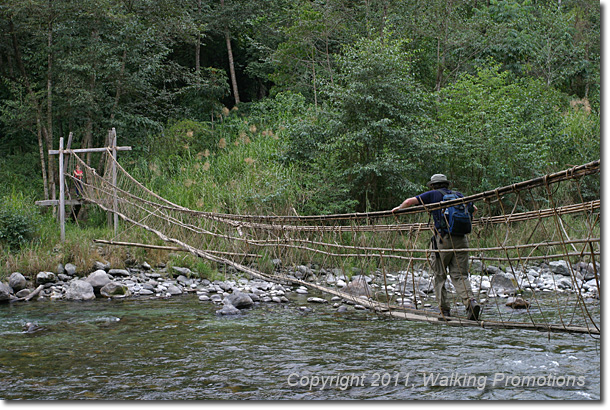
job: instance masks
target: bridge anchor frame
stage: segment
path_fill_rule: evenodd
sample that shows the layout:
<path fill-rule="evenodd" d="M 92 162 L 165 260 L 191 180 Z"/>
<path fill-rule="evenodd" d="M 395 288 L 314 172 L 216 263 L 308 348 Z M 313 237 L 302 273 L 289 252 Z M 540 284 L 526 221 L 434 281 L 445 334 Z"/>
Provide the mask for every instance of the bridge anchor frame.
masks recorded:
<path fill-rule="evenodd" d="M 118 147 L 116 129 L 112 128 L 109 132 L 108 137 L 109 147 L 95 148 L 70 149 L 73 137 L 73 132 L 69 133 L 68 141 L 65 149 L 64 146 L 64 137 L 59 137 L 59 150 L 48 150 L 49 156 L 54 155 L 58 155 L 59 161 L 59 170 L 58 168 L 60 189 L 58 201 L 56 199 L 45 201 L 35 201 L 38 206 L 59 206 L 59 213 L 60 233 L 61 243 L 65 242 L 65 206 L 68 205 L 82 204 L 82 201 L 74 201 L 72 200 L 66 201 L 65 194 L 65 155 L 73 153 L 84 153 L 105 152 L 110 149 L 115 160 L 116 160 L 118 151 L 129 151 L 133 148 L 129 146 Z M 118 231 L 118 198 L 115 190 L 113 201 L 113 209 L 109 212 L 108 217 L 109 225 L 113 225 L 115 236 Z M 113 185 L 116 186 L 117 171 L 115 163 L 113 160 L 111 173 Z M 114 218 L 109 217 L 112 213 Z"/>

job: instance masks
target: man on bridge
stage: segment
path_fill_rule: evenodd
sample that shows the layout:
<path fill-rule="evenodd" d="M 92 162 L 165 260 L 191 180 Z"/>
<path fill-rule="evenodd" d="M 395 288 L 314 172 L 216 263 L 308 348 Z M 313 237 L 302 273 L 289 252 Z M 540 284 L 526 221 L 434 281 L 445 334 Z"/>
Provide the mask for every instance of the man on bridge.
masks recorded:
<path fill-rule="evenodd" d="M 460 250 L 469 248 L 467 236 L 464 232 L 470 232 L 470 230 L 460 232 L 451 230 L 443 208 L 431 211 L 434 222 L 434 235 L 431 239 L 431 246 L 432 250 L 431 263 L 434 274 L 434 290 L 441 314 L 444 318 L 451 317 L 451 310 L 445 286 L 447 278 L 447 268 L 457 293 L 465 305 L 469 320 L 479 320 L 481 308 L 474 297 L 468 275 L 468 268 L 469 258 L 468 251 Z M 457 191 L 450 191 L 451 184 L 443 174 L 435 174 L 427 184 L 431 190 L 407 199 L 398 206 L 392 209 L 392 213 L 414 205 L 425 205 L 437 203 L 450 198 L 464 198 L 463 194 Z M 469 203 L 464 211 L 470 217 L 478 209 L 473 204 Z M 440 250 L 454 250 L 451 252 L 437 252 Z"/>

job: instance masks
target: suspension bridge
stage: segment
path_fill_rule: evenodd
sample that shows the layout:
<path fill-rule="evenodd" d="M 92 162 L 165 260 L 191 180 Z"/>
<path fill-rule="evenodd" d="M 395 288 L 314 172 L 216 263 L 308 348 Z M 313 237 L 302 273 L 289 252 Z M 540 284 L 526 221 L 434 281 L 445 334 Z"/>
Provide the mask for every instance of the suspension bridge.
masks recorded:
<path fill-rule="evenodd" d="M 305 286 L 361 305 L 388 317 L 453 326 L 474 326 L 486 328 L 519 329 L 599 335 L 601 322 L 599 262 L 600 252 L 600 199 L 590 197 L 592 192 L 599 192 L 600 160 L 440 204 L 412 207 L 393 213 L 389 211 L 310 216 L 246 215 L 197 211 L 176 204 L 154 193 L 130 175 L 116 160 L 116 146 L 107 148 L 105 172 L 101 176 L 81 158 L 76 150 L 60 150 L 71 157 L 64 176 L 71 178 L 70 167 L 79 164 L 84 173 L 82 198 L 126 222 L 146 230 L 175 247 L 220 265 L 231 267 L 254 278 Z M 427 272 L 431 271 L 429 242 L 432 231 L 428 212 L 461 202 L 474 202 L 479 209 L 470 236 L 471 281 L 476 282 L 477 298 L 485 302 L 480 321 L 467 320 L 464 314 L 440 321 Z M 321 267 L 324 272 L 343 272 L 348 283 L 353 270 L 363 273 L 358 279 L 368 278 L 363 292 L 357 294 L 324 278 L 297 277 L 292 268 L 309 263 Z M 527 309 L 517 310 L 506 306 L 507 294 L 500 294 L 486 284 L 486 278 L 494 282 L 491 267 L 503 266 L 502 274 L 514 285 L 510 295 L 518 295 L 527 300 Z M 543 268 L 556 261 L 567 261 L 561 280 Z M 544 272 L 554 285 L 550 288 L 541 288 L 541 277 Z M 455 310 L 463 313 L 465 308 L 456 301 Z"/>

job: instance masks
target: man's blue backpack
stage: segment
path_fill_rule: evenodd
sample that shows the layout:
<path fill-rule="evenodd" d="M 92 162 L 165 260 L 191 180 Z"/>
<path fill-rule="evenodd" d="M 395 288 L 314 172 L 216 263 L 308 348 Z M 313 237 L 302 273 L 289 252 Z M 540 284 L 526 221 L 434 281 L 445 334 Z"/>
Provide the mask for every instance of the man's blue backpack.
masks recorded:
<path fill-rule="evenodd" d="M 446 208 L 441 211 L 441 229 L 442 229 L 448 232 L 452 235 L 461 236 L 468 234 L 472 231 L 472 227 L 471 216 L 467 204 L 463 203 L 455 205 Z M 444 194 L 442 201 L 448 201 L 460 198 L 458 195 L 448 190 L 443 189 L 439 191 Z"/>

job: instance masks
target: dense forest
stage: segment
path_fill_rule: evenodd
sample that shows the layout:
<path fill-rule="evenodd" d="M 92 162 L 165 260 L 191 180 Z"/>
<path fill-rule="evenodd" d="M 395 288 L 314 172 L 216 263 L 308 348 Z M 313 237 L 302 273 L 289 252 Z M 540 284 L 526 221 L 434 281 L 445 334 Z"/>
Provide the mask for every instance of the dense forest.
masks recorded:
<path fill-rule="evenodd" d="M 57 167 L 46 151 L 58 147 L 58 138 L 74 133 L 73 147 L 103 147 L 110 128 L 116 128 L 120 144 L 134 147 L 120 158 L 133 175 L 167 198 L 197 209 L 227 212 L 327 213 L 389 209 L 422 189 L 432 173 L 445 173 L 464 193 L 476 193 L 600 158 L 600 3 L 592 0 L 311 0 L 3 0 L 0 9 L 0 193 L 5 205 L 17 196 L 31 200 L 55 197 Z M 102 166 L 99 158 L 91 154 L 85 159 L 94 167 Z M 597 197 L 599 187 L 589 187 L 585 193 Z"/>

